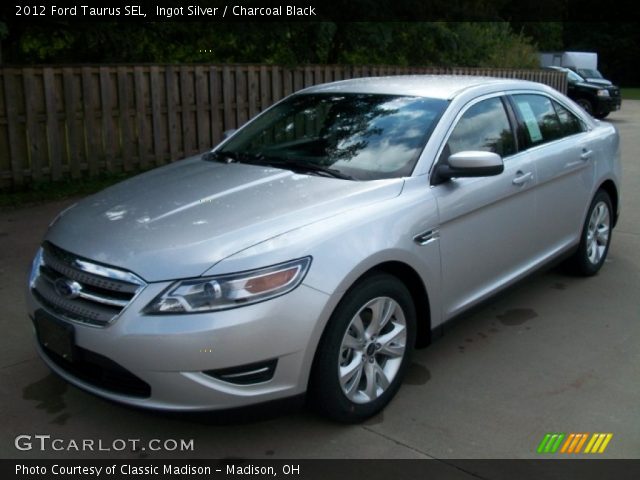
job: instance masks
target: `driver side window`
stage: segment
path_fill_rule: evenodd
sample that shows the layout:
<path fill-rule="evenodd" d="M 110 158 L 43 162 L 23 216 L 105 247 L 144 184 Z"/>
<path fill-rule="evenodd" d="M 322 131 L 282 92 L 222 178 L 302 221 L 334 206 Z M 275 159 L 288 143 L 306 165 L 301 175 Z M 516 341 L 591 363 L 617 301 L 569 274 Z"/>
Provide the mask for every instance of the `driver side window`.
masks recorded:
<path fill-rule="evenodd" d="M 462 115 L 450 136 L 441 155 L 440 160 L 446 162 L 450 155 L 463 151 L 487 151 L 496 153 L 503 157 L 511 155 L 515 152 L 516 148 L 514 135 L 503 103 L 500 98 L 494 97 L 480 102 L 472 106 Z"/>

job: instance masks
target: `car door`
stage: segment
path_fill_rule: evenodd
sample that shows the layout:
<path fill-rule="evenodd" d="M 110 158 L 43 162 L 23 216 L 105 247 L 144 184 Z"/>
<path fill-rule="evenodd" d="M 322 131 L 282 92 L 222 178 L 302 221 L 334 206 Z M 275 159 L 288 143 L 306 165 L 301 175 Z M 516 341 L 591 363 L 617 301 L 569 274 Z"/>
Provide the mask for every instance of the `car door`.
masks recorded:
<path fill-rule="evenodd" d="M 591 145 L 593 141 L 585 125 L 574 113 L 554 99 L 542 94 L 518 94 L 511 96 L 515 112 L 524 124 L 529 155 L 535 164 L 537 175 L 537 227 L 533 236 L 537 255 L 542 259 L 551 256 L 577 242 L 589 203 L 593 185 L 595 148 Z"/>
<path fill-rule="evenodd" d="M 474 101 L 466 105 L 453 123 L 439 155 L 438 163 L 446 162 L 449 155 L 460 151 L 483 150 L 500 154 L 504 161 L 504 172 L 496 176 L 472 178 L 456 178 L 434 185 L 432 190 L 437 202 L 440 219 L 440 243 L 442 268 L 443 316 L 447 319 L 469 306 L 481 300 L 525 270 L 533 254 L 532 238 L 535 228 L 535 198 L 534 187 L 536 179 L 535 167 L 527 153 L 518 153 L 513 118 L 509 118 L 506 102 L 500 95 Z"/>

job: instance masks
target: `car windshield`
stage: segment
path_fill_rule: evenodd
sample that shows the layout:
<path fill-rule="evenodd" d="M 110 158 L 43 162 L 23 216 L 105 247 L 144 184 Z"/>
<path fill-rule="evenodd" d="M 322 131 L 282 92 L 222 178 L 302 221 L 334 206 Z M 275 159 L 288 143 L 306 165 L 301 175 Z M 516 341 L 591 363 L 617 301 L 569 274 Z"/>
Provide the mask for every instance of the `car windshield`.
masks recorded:
<path fill-rule="evenodd" d="M 299 94 L 286 99 L 262 115 L 235 135 L 220 149 L 213 154 L 213 158 L 222 161 L 261 164 L 290 169 L 302 173 L 320 174 L 357 180 L 368 180 L 399 177 L 410 175 L 420 154 L 436 123 L 448 102 L 444 100 L 410 96 L 352 93 Z"/>
<path fill-rule="evenodd" d="M 575 72 L 571 70 L 566 70 L 568 76 L 568 80 L 571 82 L 584 82 L 584 79 L 579 75 Z"/>
<path fill-rule="evenodd" d="M 578 69 L 578 73 L 584 77 L 589 78 L 602 79 L 603 77 L 599 71 L 594 69 Z"/>

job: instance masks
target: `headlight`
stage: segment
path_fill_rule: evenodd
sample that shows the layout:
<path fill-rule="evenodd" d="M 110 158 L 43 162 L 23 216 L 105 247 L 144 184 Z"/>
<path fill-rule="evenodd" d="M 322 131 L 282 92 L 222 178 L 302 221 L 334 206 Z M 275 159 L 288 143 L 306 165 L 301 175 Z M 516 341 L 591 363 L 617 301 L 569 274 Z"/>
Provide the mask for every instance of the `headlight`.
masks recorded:
<path fill-rule="evenodd" d="M 255 303 L 288 293 L 294 289 L 302 282 L 311 262 L 311 256 L 264 268 L 232 274 L 178 281 L 170 286 L 145 307 L 143 313 L 151 314 L 200 313 L 228 309 Z"/>
<path fill-rule="evenodd" d="M 601 89 L 597 91 L 597 95 L 601 97 L 609 97 L 609 91 L 605 89 Z"/>

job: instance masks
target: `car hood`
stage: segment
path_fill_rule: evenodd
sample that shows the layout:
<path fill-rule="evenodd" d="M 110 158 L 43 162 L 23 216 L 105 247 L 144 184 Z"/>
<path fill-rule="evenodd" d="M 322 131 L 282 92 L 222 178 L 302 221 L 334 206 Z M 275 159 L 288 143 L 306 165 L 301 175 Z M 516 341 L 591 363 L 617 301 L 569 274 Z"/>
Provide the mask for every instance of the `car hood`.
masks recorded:
<path fill-rule="evenodd" d="M 132 178 L 85 199 L 65 211 L 54 221 L 45 239 L 61 248 L 87 259 L 132 271 L 149 282 L 199 276 L 220 260 L 265 240 L 299 227 L 372 203 L 395 197 L 402 191 L 403 179 L 396 179 L 361 182 L 297 174 L 287 170 L 252 165 L 209 162 L 194 157 Z"/>
<path fill-rule="evenodd" d="M 582 82 L 578 82 L 578 85 L 596 90 L 603 89 L 612 90 L 610 89 L 615 88 L 617 87 L 610 82 L 604 83 L 602 81 L 592 80 Z"/>
<path fill-rule="evenodd" d="M 608 80 L 604 79 L 591 78 L 587 78 L 585 79 L 587 83 L 602 86 L 612 86 L 612 82 Z"/>

